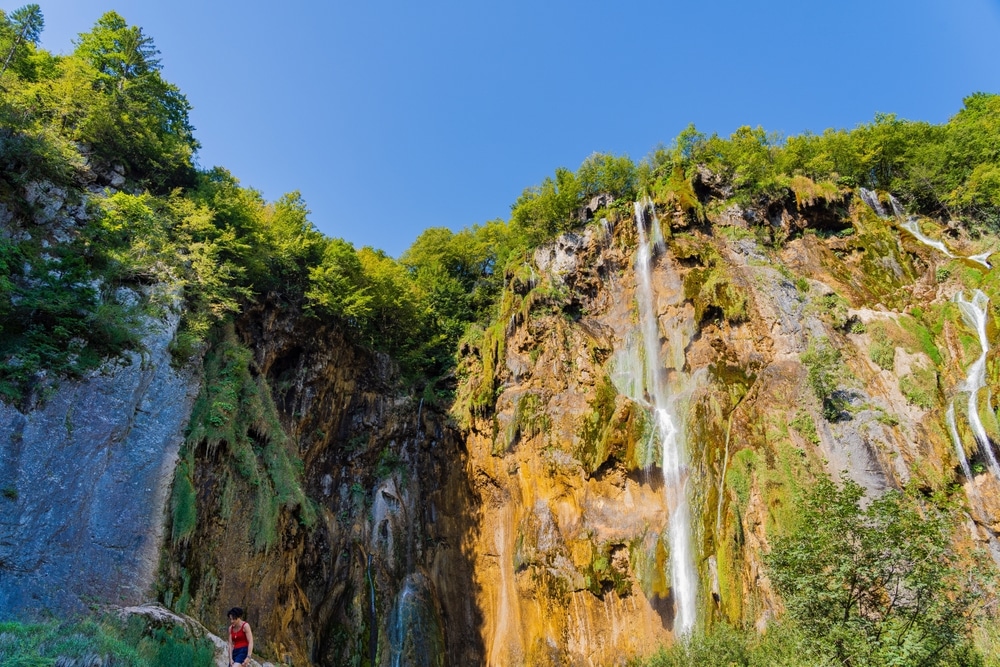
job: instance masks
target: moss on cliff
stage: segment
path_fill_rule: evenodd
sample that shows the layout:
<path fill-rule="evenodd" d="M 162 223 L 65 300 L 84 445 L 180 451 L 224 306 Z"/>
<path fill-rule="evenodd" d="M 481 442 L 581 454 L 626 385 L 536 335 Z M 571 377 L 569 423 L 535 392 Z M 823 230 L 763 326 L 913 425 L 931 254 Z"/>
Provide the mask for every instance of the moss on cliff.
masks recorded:
<path fill-rule="evenodd" d="M 732 268 L 725 263 L 719 252 L 708 240 L 685 234 L 675 236 L 671 248 L 678 259 L 697 263 L 684 277 L 684 297 L 693 303 L 695 310 L 695 319 L 700 323 L 709 318 L 719 316 L 730 322 L 735 323 L 745 320 L 749 315 L 747 293 L 735 282 Z"/>

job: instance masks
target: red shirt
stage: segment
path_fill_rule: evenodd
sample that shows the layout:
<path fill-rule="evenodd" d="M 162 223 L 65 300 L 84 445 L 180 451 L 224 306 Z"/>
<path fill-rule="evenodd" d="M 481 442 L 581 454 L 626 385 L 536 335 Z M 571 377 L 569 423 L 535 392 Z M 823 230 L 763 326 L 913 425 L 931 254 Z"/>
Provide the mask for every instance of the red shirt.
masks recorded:
<path fill-rule="evenodd" d="M 234 631 L 230 625 L 230 635 L 233 648 L 241 648 L 250 645 L 244 629 L 248 625 L 244 621 L 238 631 Z"/>

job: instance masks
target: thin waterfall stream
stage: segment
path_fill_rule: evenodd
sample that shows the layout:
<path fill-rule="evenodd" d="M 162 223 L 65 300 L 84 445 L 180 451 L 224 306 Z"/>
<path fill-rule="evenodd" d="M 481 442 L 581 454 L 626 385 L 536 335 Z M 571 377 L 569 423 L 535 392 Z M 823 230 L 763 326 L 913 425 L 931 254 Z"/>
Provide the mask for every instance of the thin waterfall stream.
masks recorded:
<path fill-rule="evenodd" d="M 890 193 L 888 197 L 892 211 L 892 217 L 887 213 L 876 192 L 861 187 L 859 191 L 860 197 L 881 219 L 890 219 L 894 217 L 898 220 L 899 227 L 909 233 L 921 243 L 938 251 L 952 259 L 965 259 L 979 264 L 988 269 L 993 268 L 988 260 L 993 250 L 967 256 L 958 256 L 952 253 L 942 241 L 933 239 L 924 234 L 920 226 L 920 222 L 918 216 L 911 216 L 907 217 L 901 203 Z"/>
<path fill-rule="evenodd" d="M 693 560 L 690 513 L 686 490 L 688 471 L 687 455 L 673 408 L 673 402 L 666 385 L 660 354 L 660 334 L 655 309 L 650 267 L 653 251 L 661 237 L 654 211 L 651 217 L 651 239 L 647 240 L 645 210 L 653 204 L 647 200 L 634 203 L 635 217 L 639 238 L 636 266 L 640 319 L 646 374 L 646 387 L 652 402 L 656 428 L 661 441 L 662 472 L 669 515 L 670 572 L 671 588 L 676 608 L 674 630 L 677 635 L 691 634 L 696 618 L 697 578 Z"/>
<path fill-rule="evenodd" d="M 962 386 L 962 390 L 968 392 L 968 420 L 978 445 L 986 455 L 990 469 L 996 479 L 1000 481 L 1000 466 L 979 414 L 978 405 L 978 393 L 986 387 L 986 359 L 989 349 L 986 329 L 988 297 L 981 290 L 975 289 L 971 300 L 967 300 L 961 293 L 955 294 L 954 301 L 958 306 L 966 323 L 976 331 L 981 349 L 981 354 L 968 370 L 966 379 Z M 989 407 L 989 395 L 986 401 Z"/>

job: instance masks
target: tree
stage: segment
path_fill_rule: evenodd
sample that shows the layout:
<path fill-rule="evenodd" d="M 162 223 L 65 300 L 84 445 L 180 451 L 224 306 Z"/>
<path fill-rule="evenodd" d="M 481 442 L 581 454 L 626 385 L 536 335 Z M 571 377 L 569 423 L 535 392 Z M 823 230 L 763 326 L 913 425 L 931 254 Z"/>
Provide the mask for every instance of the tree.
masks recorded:
<path fill-rule="evenodd" d="M 13 11 L 9 17 L 10 24 L 14 31 L 14 38 L 0 72 L 0 78 L 6 72 L 19 46 L 25 43 L 37 44 L 44 26 L 44 18 L 38 4 L 28 4 Z"/>
<path fill-rule="evenodd" d="M 81 61 L 92 88 L 102 94 L 90 99 L 86 112 L 75 126 L 75 139 L 92 147 L 96 157 L 109 164 L 122 164 L 127 170 L 126 175 L 164 193 L 177 186 L 194 185 L 192 155 L 199 148 L 189 121 L 190 104 L 178 88 L 162 79 L 157 50 L 151 38 L 136 26 L 129 26 L 117 12 L 108 12 L 99 19 L 92 31 L 79 36 L 73 60 Z"/>
<path fill-rule="evenodd" d="M 81 34 L 77 43 L 76 54 L 84 58 L 106 78 L 101 82 L 105 85 L 112 85 L 123 91 L 127 82 L 160 70 L 160 60 L 156 57 L 159 53 L 154 44 L 152 38 L 144 34 L 139 26 L 129 26 L 123 17 L 116 12 L 111 11 L 104 14 L 98 21 L 91 32 Z"/>
<path fill-rule="evenodd" d="M 949 512 L 913 494 L 891 491 L 862 507 L 864 490 L 846 478 L 839 489 L 829 478 L 818 481 L 803 500 L 799 523 L 792 533 L 776 540 L 767 561 L 771 578 L 785 602 L 788 620 L 800 627 L 810 641 L 806 645 L 818 663 L 859 666 L 894 665 L 936 665 L 956 661 L 961 664 L 963 652 L 969 650 L 968 636 L 980 593 L 960 564 L 948 527 L 955 525 Z"/>

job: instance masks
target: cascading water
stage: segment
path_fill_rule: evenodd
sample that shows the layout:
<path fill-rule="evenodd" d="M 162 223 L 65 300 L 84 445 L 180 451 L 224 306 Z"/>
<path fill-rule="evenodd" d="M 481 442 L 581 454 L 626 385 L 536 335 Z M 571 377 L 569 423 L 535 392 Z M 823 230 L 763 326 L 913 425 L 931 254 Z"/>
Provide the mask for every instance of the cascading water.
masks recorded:
<path fill-rule="evenodd" d="M 896 198 L 890 194 L 889 199 L 894 217 L 901 221 L 898 226 L 908 232 L 922 243 L 941 252 L 949 258 L 956 258 L 957 256 L 950 252 L 943 242 L 927 237 L 921 230 L 918 216 L 909 216 L 904 222 L 905 212 Z M 889 218 L 875 193 L 861 187 L 860 194 L 862 199 L 880 218 Z M 993 251 L 988 251 L 965 257 L 963 258 L 977 263 L 988 269 L 993 268 L 988 259 Z"/>
<path fill-rule="evenodd" d="M 886 218 L 887 216 L 885 211 L 876 193 L 865 188 L 860 188 L 860 198 L 881 218 Z"/>
<path fill-rule="evenodd" d="M 675 634 L 688 635 L 694 627 L 696 613 L 697 579 L 693 561 L 690 514 L 686 492 L 687 460 L 684 443 L 676 423 L 660 360 L 660 334 L 653 303 L 653 295 L 650 267 L 652 252 L 660 235 L 658 223 L 653 212 L 651 239 L 647 242 L 645 224 L 645 210 L 653 204 L 647 201 L 635 202 L 634 208 L 639 237 L 639 246 L 636 264 L 641 329 L 645 362 L 645 384 L 651 400 L 657 431 L 661 441 L 664 488 L 670 513 L 668 532 L 670 547 L 670 565 L 671 587 L 676 607 Z"/>
<path fill-rule="evenodd" d="M 978 394 L 986 385 L 986 359 L 989 349 L 986 331 L 986 326 L 988 298 L 985 293 L 978 289 L 973 292 L 972 300 L 966 300 L 961 293 L 955 294 L 954 301 L 958 306 L 966 323 L 977 332 L 981 350 L 981 354 L 969 368 L 966 379 L 962 386 L 962 390 L 968 392 L 968 419 L 977 443 L 986 455 L 990 469 L 995 477 L 1000 481 L 1000 467 L 980 417 L 978 407 Z M 989 398 L 987 394 L 987 402 L 989 407 Z"/>
<path fill-rule="evenodd" d="M 941 241 L 932 239 L 923 234 L 919 224 L 918 218 L 912 216 L 904 222 L 900 223 L 900 227 L 910 233 L 920 242 L 941 252 L 951 258 L 954 256 Z"/>
<path fill-rule="evenodd" d="M 946 416 L 946 420 L 949 430 L 963 473 L 967 480 L 973 480 L 973 474 L 962 444 L 957 428 L 954 401 L 949 406 Z"/>

